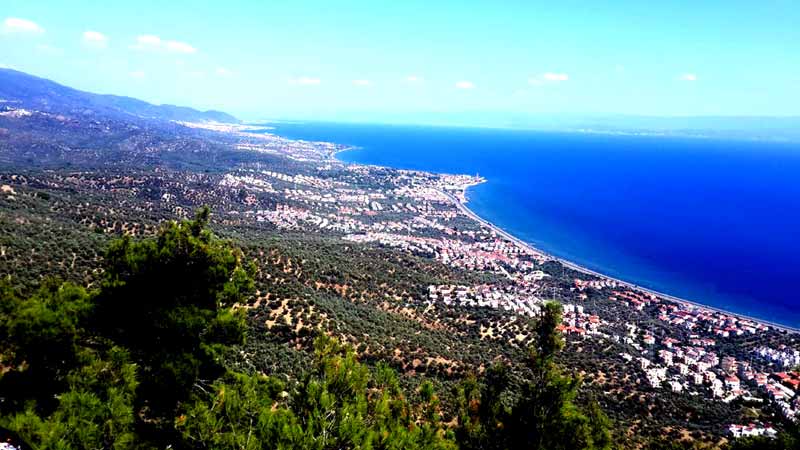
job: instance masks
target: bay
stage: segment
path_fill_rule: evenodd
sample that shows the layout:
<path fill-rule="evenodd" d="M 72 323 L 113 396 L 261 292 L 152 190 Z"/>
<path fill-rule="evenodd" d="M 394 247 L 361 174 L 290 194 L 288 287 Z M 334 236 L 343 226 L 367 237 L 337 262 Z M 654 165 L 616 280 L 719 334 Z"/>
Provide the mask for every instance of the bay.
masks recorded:
<path fill-rule="evenodd" d="M 288 138 L 334 142 L 358 147 L 336 155 L 342 161 L 445 173 L 481 174 L 489 181 L 468 190 L 469 207 L 482 217 L 540 249 L 593 270 L 681 298 L 791 326 L 800 327 L 800 238 L 800 144 L 757 141 L 732 141 L 692 138 L 540 132 L 516 130 L 320 123 L 277 124 L 275 133 Z"/>

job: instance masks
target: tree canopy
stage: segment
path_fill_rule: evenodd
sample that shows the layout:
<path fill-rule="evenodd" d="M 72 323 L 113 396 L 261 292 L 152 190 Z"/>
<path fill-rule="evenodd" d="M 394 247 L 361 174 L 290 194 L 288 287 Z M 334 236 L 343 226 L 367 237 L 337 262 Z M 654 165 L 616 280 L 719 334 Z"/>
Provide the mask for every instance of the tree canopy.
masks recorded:
<path fill-rule="evenodd" d="M 353 350 L 325 336 L 316 339 L 315 364 L 294 387 L 288 388 L 274 378 L 232 374 L 214 384 L 214 392 L 189 405 L 176 421 L 176 425 L 186 439 L 200 448 L 233 449 L 258 449 L 262 448 L 319 450 L 344 448 L 377 449 L 455 449 L 456 445 L 440 424 L 436 395 L 427 383 L 421 387 L 421 400 L 417 403 L 408 402 L 399 386 L 396 374 L 383 364 L 373 371 L 356 361 Z"/>
<path fill-rule="evenodd" d="M 595 402 L 582 409 L 575 401 L 581 380 L 565 374 L 552 360 L 564 343 L 556 327 L 561 321 L 560 306 L 549 303 L 534 328 L 537 338 L 526 367 L 497 365 L 482 377 L 469 377 L 458 386 L 456 420 L 445 424 L 446 414 L 434 383 L 425 380 L 412 390 L 402 388 L 399 376 L 383 361 L 371 366 L 359 362 L 353 349 L 324 334 L 315 338 L 313 364 L 287 378 L 239 372 L 224 366 L 222 355 L 244 339 L 245 323 L 241 307 L 253 293 L 253 268 L 232 244 L 213 235 L 208 227 L 209 211 L 202 208 L 191 221 L 165 223 L 155 238 L 136 241 L 127 237 L 112 243 L 106 254 L 102 281 L 92 292 L 73 284 L 46 281 L 35 294 L 23 299 L 6 282 L 0 283 L 0 355 L 4 370 L 0 375 L 0 426 L 12 431 L 34 449 L 160 448 L 201 449 L 453 449 L 457 448 L 610 449 L 609 421 Z"/>
<path fill-rule="evenodd" d="M 171 417 L 178 402 L 187 398 L 197 380 L 213 380 L 224 372 L 219 360 L 219 354 L 225 346 L 243 342 L 244 318 L 231 309 L 234 303 L 243 301 L 252 293 L 253 283 L 241 253 L 226 242 L 215 238 L 207 228 L 209 210 L 205 208 L 198 211 L 194 220 L 167 224 L 155 239 L 136 242 L 126 237 L 112 244 L 107 252 L 105 276 L 95 300 L 94 327 L 101 335 L 128 349 L 139 365 L 141 380 L 136 401 L 140 407 L 147 407 L 155 416 Z"/>
<path fill-rule="evenodd" d="M 546 304 L 534 328 L 537 335 L 536 343 L 530 350 L 527 369 L 515 395 L 512 389 L 509 368 L 501 365 L 492 368 L 481 383 L 474 378 L 465 381 L 459 389 L 460 422 L 459 437 L 463 448 L 473 449 L 514 449 L 518 448 L 535 449 L 607 449 L 611 448 L 610 423 L 594 400 L 585 411 L 574 402 L 580 385 L 580 379 L 564 374 L 553 360 L 555 354 L 563 348 L 563 338 L 556 328 L 561 322 L 561 305 L 552 301 Z"/>

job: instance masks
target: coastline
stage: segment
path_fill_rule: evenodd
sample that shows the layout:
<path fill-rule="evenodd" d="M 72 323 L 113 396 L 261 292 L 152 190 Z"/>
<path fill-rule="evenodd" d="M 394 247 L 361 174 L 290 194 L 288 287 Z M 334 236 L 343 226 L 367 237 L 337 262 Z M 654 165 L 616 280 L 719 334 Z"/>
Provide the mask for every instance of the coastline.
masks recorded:
<path fill-rule="evenodd" d="M 747 320 L 782 331 L 793 333 L 800 333 L 800 328 L 782 324 L 748 315 L 734 312 L 678 297 L 648 288 L 587 268 L 568 260 L 552 255 L 537 248 L 525 241 L 515 236 L 489 221 L 483 218 L 469 208 L 466 203 L 459 200 L 450 193 L 442 191 L 454 204 L 460 211 L 472 219 L 489 228 L 501 236 L 530 251 L 544 256 L 552 260 L 557 261 L 566 267 L 576 271 L 616 282 L 629 288 L 657 296 L 672 302 L 716 312 Z"/>
<path fill-rule="evenodd" d="M 678 297 L 648 288 L 587 268 L 568 260 L 553 255 L 535 247 L 531 244 L 517 237 L 474 212 L 463 202 L 450 192 L 440 191 L 453 203 L 456 208 L 471 219 L 485 226 L 501 236 L 531 252 L 544 256 L 552 260 L 557 261 L 566 267 L 576 271 L 616 282 L 631 289 L 657 296 L 665 300 L 684 305 L 707 310 L 743 319 L 781 331 L 792 333 L 800 333 L 800 328 L 775 322 L 768 320 L 707 305 L 699 302 Z M 341 153 L 359 148 L 354 146 L 349 146 L 332 152 L 328 155 L 330 159 L 342 164 L 355 164 L 341 160 L 336 157 Z M 462 195 L 466 200 L 468 189 L 475 185 L 465 186 Z"/>
<path fill-rule="evenodd" d="M 331 152 L 328 156 L 328 158 L 342 164 L 352 164 L 347 162 L 340 160 L 337 156 L 342 153 L 349 151 L 358 149 L 360 147 L 352 146 L 346 146 L 346 147 L 335 150 Z"/>

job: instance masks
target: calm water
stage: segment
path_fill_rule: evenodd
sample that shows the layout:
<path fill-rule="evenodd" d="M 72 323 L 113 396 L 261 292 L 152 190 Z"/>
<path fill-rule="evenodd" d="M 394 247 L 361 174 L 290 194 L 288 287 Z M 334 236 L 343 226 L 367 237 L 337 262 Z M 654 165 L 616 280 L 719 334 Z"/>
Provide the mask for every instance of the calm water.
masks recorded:
<path fill-rule="evenodd" d="M 476 213 L 543 250 L 601 272 L 679 297 L 793 326 L 800 326 L 800 171 L 800 145 L 691 139 L 565 134 L 502 130 L 310 123 L 278 126 L 277 134 L 291 138 L 337 142 L 361 147 L 338 155 L 345 161 L 438 172 L 480 174 L 490 181 L 469 190 L 470 206 Z"/>

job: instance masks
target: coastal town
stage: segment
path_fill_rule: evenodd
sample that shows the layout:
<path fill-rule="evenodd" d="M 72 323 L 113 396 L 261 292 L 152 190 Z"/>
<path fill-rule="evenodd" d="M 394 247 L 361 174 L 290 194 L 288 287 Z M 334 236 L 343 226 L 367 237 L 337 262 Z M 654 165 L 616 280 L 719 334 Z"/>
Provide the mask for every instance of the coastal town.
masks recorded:
<path fill-rule="evenodd" d="M 556 300 L 563 304 L 564 322 L 560 328 L 572 346 L 584 341 L 612 342 L 621 349 L 619 356 L 640 375 L 635 382 L 653 390 L 700 397 L 712 402 L 737 402 L 779 412 L 783 419 L 794 420 L 800 407 L 800 371 L 794 370 L 800 363 L 800 352 L 795 342 L 793 330 L 663 296 L 592 272 L 566 268 L 573 277 L 571 285 L 558 284 L 541 267 L 560 261 L 528 245 L 468 211 L 468 188 L 487 180 L 465 175 L 438 175 L 412 171 L 382 169 L 352 164 L 344 165 L 331 158 L 330 143 L 316 149 L 319 166 L 316 176 L 293 176 L 267 171 L 245 171 L 225 176 L 225 186 L 255 192 L 279 192 L 284 200 L 273 208 L 229 212 L 261 222 L 269 222 L 281 229 L 336 233 L 344 241 L 388 247 L 435 260 L 454 269 L 497 274 L 504 283 L 465 286 L 427 285 L 427 296 L 411 300 L 427 307 L 437 304 L 500 310 L 515 316 L 536 317 L 545 301 Z M 771 423 L 730 423 L 728 431 L 732 437 L 776 434 Z M 307 160 L 314 151 L 293 146 L 284 149 L 291 157 Z M 513 340 L 522 344 L 526 337 L 518 334 Z M 331 177 L 331 173 L 344 171 L 345 177 Z M 275 137 L 266 133 L 260 138 L 269 141 Z M 491 335 L 485 328 L 480 330 L 482 337 Z M 775 344 L 756 344 L 761 340 Z M 734 346 L 730 342 L 749 344 Z"/>
<path fill-rule="evenodd" d="M 564 320 L 558 328 L 568 342 L 562 362 L 578 372 L 594 395 L 618 409 L 615 419 L 638 424 L 635 409 L 664 398 L 726 412 L 693 429 L 686 419 L 670 419 L 671 427 L 731 439 L 746 436 L 775 435 L 782 421 L 794 421 L 800 408 L 800 347 L 795 330 L 669 297 L 579 267 L 536 249 L 483 219 L 469 209 L 469 188 L 488 181 L 476 175 L 431 173 L 343 163 L 334 156 L 348 148 L 337 144 L 289 140 L 272 134 L 266 127 L 185 123 L 189 130 L 218 133 L 223 144 L 253 157 L 222 172 L 190 173 L 162 168 L 140 171 L 3 173 L 0 177 L 0 199 L 7 208 L 32 208 L 43 198 L 60 199 L 46 206 L 48 213 L 57 214 L 96 234 L 144 236 L 152 232 L 163 218 L 184 218 L 200 205 L 211 205 L 217 225 L 234 234 L 260 235 L 278 232 L 290 236 L 317 237 L 340 246 L 391 252 L 413 261 L 428 261 L 462 281 L 432 280 L 395 288 L 385 283 L 372 292 L 353 293 L 340 281 L 330 283 L 331 292 L 361 302 L 370 297 L 378 308 L 405 317 L 429 330 L 446 330 L 452 337 L 467 336 L 508 354 L 523 351 L 532 339 L 528 320 L 537 318 L 546 302 L 561 302 Z M 445 377 L 471 369 L 485 370 L 490 361 L 468 361 L 444 354 L 429 355 L 420 346 L 410 349 L 407 360 L 391 348 L 379 349 L 392 356 L 406 373 L 440 373 Z M 264 323 L 286 334 L 286 342 L 299 347 L 308 322 L 319 315 L 312 308 L 291 312 L 292 299 L 259 299 L 273 309 Z M 297 274 L 304 260 L 276 259 L 287 266 L 267 280 L 282 285 L 287 274 Z M 36 264 L 42 252 L 19 253 L 5 243 L 2 256 Z M 74 250 L 71 262 L 60 262 L 59 268 L 73 266 L 79 257 L 89 268 L 97 257 Z M 661 427 L 669 407 L 646 413 L 654 424 Z M 364 344 L 368 334 L 348 338 L 367 353 L 377 352 Z M 317 290 L 329 285 L 325 275 L 313 282 Z M 90 282 L 95 275 L 90 270 L 81 276 Z M 149 219 L 132 223 L 131 214 Z M 81 192 L 79 198 L 59 192 Z"/>
<path fill-rule="evenodd" d="M 7 0 L 0 18 L 0 388 L 0 450 L 800 450 L 800 253 L 800 0 L 715 2 L 271 1 L 114 2 Z"/>

